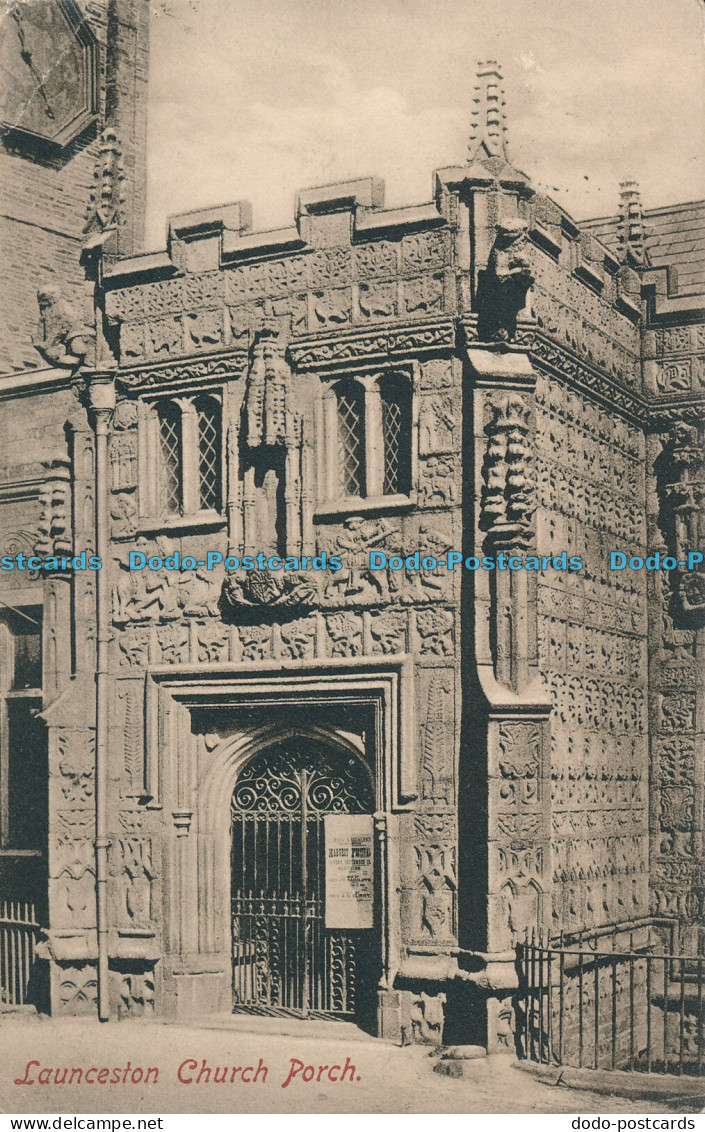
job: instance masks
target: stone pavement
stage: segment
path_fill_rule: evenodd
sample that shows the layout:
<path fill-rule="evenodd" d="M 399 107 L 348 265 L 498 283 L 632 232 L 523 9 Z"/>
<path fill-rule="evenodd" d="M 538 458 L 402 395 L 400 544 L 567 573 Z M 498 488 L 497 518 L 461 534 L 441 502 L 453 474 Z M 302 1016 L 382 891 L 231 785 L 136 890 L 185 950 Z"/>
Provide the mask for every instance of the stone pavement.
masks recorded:
<path fill-rule="evenodd" d="M 0 1023 L 0 1109 L 6 1113 L 272 1113 L 590 1113 L 661 1113 L 698 1110 L 703 1106 L 688 1102 L 661 1103 L 634 1101 L 547 1085 L 515 1070 L 512 1056 L 495 1056 L 473 1062 L 469 1077 L 457 1081 L 432 1072 L 436 1057 L 423 1047 L 398 1048 L 368 1037 L 352 1026 L 335 1023 L 230 1016 L 184 1023 L 136 1020 L 102 1025 L 91 1020 L 24 1020 L 8 1014 Z M 41 1084 L 39 1078 L 62 1076 L 66 1068 L 66 1084 Z M 85 1075 L 91 1068 L 108 1082 L 85 1083 Z M 82 1068 L 84 1080 L 70 1084 L 71 1070 Z M 282 1089 L 293 1064 L 299 1073 Z M 16 1077 L 37 1083 L 16 1085 Z"/>

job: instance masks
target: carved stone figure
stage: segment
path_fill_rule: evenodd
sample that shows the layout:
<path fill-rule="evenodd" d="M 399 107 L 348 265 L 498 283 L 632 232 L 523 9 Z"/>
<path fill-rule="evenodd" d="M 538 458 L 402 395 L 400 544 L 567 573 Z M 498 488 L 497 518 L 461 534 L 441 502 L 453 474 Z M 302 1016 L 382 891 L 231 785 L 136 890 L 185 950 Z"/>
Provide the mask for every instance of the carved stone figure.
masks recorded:
<path fill-rule="evenodd" d="M 118 565 L 123 572 L 115 586 L 113 594 L 113 621 L 117 626 L 132 622 L 168 621 L 178 619 L 181 613 L 178 593 L 179 587 L 187 578 L 175 571 L 164 568 L 154 571 L 148 569 L 131 571 L 125 561 L 117 559 Z M 163 558 L 173 553 L 173 547 L 169 539 L 160 538 L 156 540 L 156 554 Z M 146 553 L 148 558 L 152 551 L 147 539 L 139 538 L 136 544 L 137 549 Z"/>
<path fill-rule="evenodd" d="M 478 288 L 478 333 L 481 340 L 502 342 L 512 340 L 517 330 L 517 315 L 526 306 L 527 293 L 535 281 L 529 257 L 529 247 L 526 222 L 519 218 L 506 218 L 497 225 L 496 235 L 485 272 L 481 277 Z"/>
<path fill-rule="evenodd" d="M 447 506 L 455 503 L 457 499 L 457 491 L 455 483 L 455 468 L 453 462 L 449 457 L 431 456 L 425 462 L 421 471 L 419 489 L 419 501 L 422 506 L 429 507 Z"/>
<path fill-rule="evenodd" d="M 186 572 L 180 580 L 180 589 L 177 601 L 185 616 L 215 616 L 218 611 L 218 601 L 219 597 L 218 586 L 212 572 L 198 566 L 195 570 Z"/>
<path fill-rule="evenodd" d="M 454 450 L 455 431 L 458 423 L 453 410 L 453 404 L 449 397 L 427 397 L 422 400 L 419 418 L 419 455 L 424 456 L 450 452 Z"/>
<path fill-rule="evenodd" d="M 48 282 L 36 292 L 40 318 L 32 341 L 36 349 L 50 365 L 70 367 L 78 366 L 88 353 L 91 331 L 83 325 L 62 295 L 60 288 Z"/>
<path fill-rule="evenodd" d="M 113 522 L 112 533 L 115 538 L 129 537 L 134 534 L 137 515 L 137 503 L 135 495 L 128 492 L 121 492 L 113 496 L 110 512 Z"/>
<path fill-rule="evenodd" d="M 326 590 L 326 596 L 332 602 L 354 603 L 358 601 L 387 598 L 389 594 L 389 583 L 387 570 L 372 571 L 369 566 L 369 552 L 375 549 L 388 548 L 390 540 L 401 533 L 399 527 L 393 527 L 390 521 L 385 519 L 365 519 L 356 516 L 345 520 L 342 531 L 336 540 L 330 540 L 330 551 L 340 555 L 343 563 L 343 569 L 332 574 Z"/>
<path fill-rule="evenodd" d="M 705 614 L 705 574 L 692 571 L 682 575 L 680 582 L 680 596 L 683 612 L 690 621 L 696 619 L 701 620 Z"/>

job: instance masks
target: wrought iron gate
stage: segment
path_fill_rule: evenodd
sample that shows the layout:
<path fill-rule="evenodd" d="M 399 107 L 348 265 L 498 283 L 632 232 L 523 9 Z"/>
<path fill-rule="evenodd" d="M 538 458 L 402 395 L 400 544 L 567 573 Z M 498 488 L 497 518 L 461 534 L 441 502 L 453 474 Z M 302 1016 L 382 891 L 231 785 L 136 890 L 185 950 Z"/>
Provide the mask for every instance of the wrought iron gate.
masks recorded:
<path fill-rule="evenodd" d="M 1 901 L 0 906 L 0 998 L 5 1005 L 20 1005 L 26 1003 L 28 987 L 34 966 L 37 937 L 40 929 L 33 904 L 16 901 Z"/>
<path fill-rule="evenodd" d="M 358 757 L 326 747 L 307 745 L 300 739 L 267 748 L 247 765 L 237 782 L 232 801 L 232 896 L 234 1009 L 244 1008 L 264 1013 L 281 1012 L 353 1015 L 360 1012 L 373 975 L 375 932 L 324 928 L 324 815 L 331 813 L 372 813 L 374 797 L 369 771 Z"/>

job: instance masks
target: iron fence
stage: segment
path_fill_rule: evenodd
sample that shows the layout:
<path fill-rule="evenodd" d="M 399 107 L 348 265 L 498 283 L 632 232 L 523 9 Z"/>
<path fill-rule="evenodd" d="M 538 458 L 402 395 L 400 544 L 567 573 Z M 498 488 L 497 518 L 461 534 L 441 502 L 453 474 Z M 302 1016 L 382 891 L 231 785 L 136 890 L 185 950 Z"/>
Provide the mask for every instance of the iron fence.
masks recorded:
<path fill-rule="evenodd" d="M 36 917 L 34 904 L 14 901 L 0 901 L 0 991 L 3 1006 L 12 1006 L 23 1005 L 27 1000 L 27 992 L 35 957 L 35 951 L 39 928 Z"/>
<path fill-rule="evenodd" d="M 675 941 L 672 931 L 666 947 L 652 932 L 642 933 L 644 940 L 635 944 L 632 931 L 628 950 L 619 949 L 622 940 L 615 931 L 587 939 L 580 938 L 548 940 L 534 933 L 517 947 L 519 990 L 517 998 L 517 1043 L 522 1057 L 539 1063 L 601 1069 L 696 1075 L 705 1074 L 705 1029 L 704 1025 L 705 959 L 702 953 L 700 932 L 691 943 L 699 954 L 687 954 L 682 947 L 688 940 Z"/>

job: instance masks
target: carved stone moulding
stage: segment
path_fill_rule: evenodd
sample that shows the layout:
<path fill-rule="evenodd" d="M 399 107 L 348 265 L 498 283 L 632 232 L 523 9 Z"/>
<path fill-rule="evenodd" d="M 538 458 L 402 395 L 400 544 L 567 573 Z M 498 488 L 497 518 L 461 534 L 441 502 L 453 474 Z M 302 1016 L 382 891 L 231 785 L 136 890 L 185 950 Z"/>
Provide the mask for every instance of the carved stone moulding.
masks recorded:
<path fill-rule="evenodd" d="M 153 669 L 147 680 L 144 749 L 144 796 L 158 806 L 161 802 L 164 775 L 168 775 L 169 764 L 162 728 L 164 713 L 185 706 L 189 711 L 212 705 L 214 695 L 231 709 L 246 710 L 265 704 L 326 707 L 335 712 L 337 703 L 369 705 L 385 738 L 377 754 L 378 789 L 383 806 L 404 811 L 418 796 L 416 753 L 417 749 L 413 665 L 407 653 L 390 656 L 328 658 L 325 667 L 312 663 L 293 665 L 284 670 L 276 663 L 261 657 L 246 669 L 221 666 L 217 671 L 193 668 L 181 671 Z M 174 812 L 174 820 L 187 837 L 191 810 L 181 809 Z"/>
<path fill-rule="evenodd" d="M 299 370 L 326 368 L 359 360 L 380 360 L 390 357 L 414 355 L 443 350 L 453 351 L 455 344 L 455 332 L 453 320 L 444 320 L 389 327 L 370 333 L 349 333 L 292 344 L 288 350 L 294 366 Z"/>
<path fill-rule="evenodd" d="M 690 425 L 701 425 L 705 420 L 705 398 L 700 397 L 685 396 L 681 398 L 658 399 L 654 402 L 648 418 L 647 427 L 650 432 L 666 432 L 675 425 L 681 424 Z"/>
<path fill-rule="evenodd" d="M 648 418 L 648 402 L 640 396 L 616 383 L 613 379 L 606 376 L 577 358 L 568 350 L 560 346 L 533 328 L 519 326 L 514 342 L 526 349 L 537 366 L 567 381 L 572 385 L 598 399 L 611 409 L 628 418 L 632 424 L 643 426 Z"/>
<path fill-rule="evenodd" d="M 136 388 L 190 384 L 218 379 L 230 379 L 239 378 L 244 375 L 247 364 L 247 352 L 243 349 L 207 358 L 202 357 L 187 359 L 167 365 L 156 365 L 141 367 L 134 369 L 121 369 L 116 372 L 116 381 L 125 388 Z"/>

